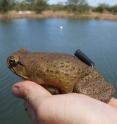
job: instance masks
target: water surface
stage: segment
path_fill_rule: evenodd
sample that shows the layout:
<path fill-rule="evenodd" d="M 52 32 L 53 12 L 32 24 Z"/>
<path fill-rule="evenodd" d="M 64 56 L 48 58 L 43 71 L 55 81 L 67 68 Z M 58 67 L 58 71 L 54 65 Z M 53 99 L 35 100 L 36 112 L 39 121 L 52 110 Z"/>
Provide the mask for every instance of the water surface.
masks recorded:
<path fill-rule="evenodd" d="M 22 80 L 8 70 L 6 66 L 6 59 L 9 54 L 23 47 L 28 49 L 31 51 L 48 51 L 52 52 L 54 51 L 59 52 L 63 52 L 73 54 L 76 49 L 80 49 L 88 55 L 95 63 L 98 70 L 103 74 L 106 79 L 112 83 L 117 91 L 117 55 L 116 57 L 117 49 L 117 21 L 87 20 L 83 20 L 61 19 L 46 19 L 36 20 L 18 19 L 16 20 L 1 20 L 0 23 L 0 114 L 0 124 L 29 124 L 31 123 L 27 116 L 26 112 L 24 110 L 23 102 L 12 96 L 11 91 L 11 86 L 16 82 Z M 63 29 L 60 28 L 62 25 Z M 117 97 L 117 94 L 114 95 Z"/>

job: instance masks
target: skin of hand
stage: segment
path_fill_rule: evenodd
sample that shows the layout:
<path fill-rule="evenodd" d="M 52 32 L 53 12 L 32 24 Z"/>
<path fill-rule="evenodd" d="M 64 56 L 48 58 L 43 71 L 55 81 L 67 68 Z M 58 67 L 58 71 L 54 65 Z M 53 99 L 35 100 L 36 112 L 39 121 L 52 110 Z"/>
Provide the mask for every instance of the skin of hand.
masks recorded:
<path fill-rule="evenodd" d="M 39 85 L 33 82 L 29 81 L 22 81 L 24 82 L 20 82 L 13 85 L 12 90 L 13 94 L 18 97 L 24 100 L 27 106 L 29 114 L 35 124 L 117 124 L 117 100 L 114 98 L 112 98 L 109 104 L 107 104 L 89 97 L 81 94 L 72 93 L 61 95 L 52 95 L 45 89 Z"/>

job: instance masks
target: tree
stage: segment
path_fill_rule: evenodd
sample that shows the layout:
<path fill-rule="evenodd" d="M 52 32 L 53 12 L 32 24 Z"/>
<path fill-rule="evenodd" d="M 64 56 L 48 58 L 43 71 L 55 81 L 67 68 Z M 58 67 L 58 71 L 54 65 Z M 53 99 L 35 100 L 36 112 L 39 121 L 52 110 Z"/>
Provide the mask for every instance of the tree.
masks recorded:
<path fill-rule="evenodd" d="M 2 12 L 6 12 L 11 9 L 12 6 L 14 2 L 14 0 L 0 0 L 0 11 Z"/>
<path fill-rule="evenodd" d="M 0 11 L 3 12 L 7 12 L 9 9 L 9 4 L 8 0 L 0 0 Z"/>
<path fill-rule="evenodd" d="M 114 5 L 110 7 L 110 10 L 113 14 L 117 14 L 117 5 Z"/>
<path fill-rule="evenodd" d="M 67 3 L 69 5 L 79 6 L 80 5 L 86 5 L 87 4 L 86 0 L 68 0 Z"/>
<path fill-rule="evenodd" d="M 33 6 L 33 10 L 34 10 L 38 13 L 40 13 L 46 9 L 47 7 L 47 0 L 33 0 L 32 5 Z"/>
<path fill-rule="evenodd" d="M 80 13 L 82 13 L 88 11 L 89 11 L 89 7 L 87 1 L 85 0 L 67 0 L 67 6 L 68 10 L 72 11 L 76 11 Z"/>
<path fill-rule="evenodd" d="M 94 10 L 94 11 L 101 13 L 103 13 L 105 11 L 109 11 L 110 8 L 108 4 L 104 3 L 99 4 Z"/>

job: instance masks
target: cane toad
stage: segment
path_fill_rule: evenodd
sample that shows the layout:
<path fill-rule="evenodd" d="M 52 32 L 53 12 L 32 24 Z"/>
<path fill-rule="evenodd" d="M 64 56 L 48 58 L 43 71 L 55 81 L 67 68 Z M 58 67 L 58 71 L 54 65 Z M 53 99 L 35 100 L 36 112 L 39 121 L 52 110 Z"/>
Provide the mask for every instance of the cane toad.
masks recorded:
<path fill-rule="evenodd" d="M 36 52 L 30 52 L 25 49 L 21 49 L 11 55 L 7 58 L 7 62 L 9 69 L 19 76 L 23 78 L 24 79 L 33 81 L 41 85 L 51 92 L 53 94 L 61 94 L 73 92 L 76 93 L 81 93 L 89 96 L 107 103 L 111 98 L 114 92 L 113 87 L 108 83 L 106 81 L 102 75 L 97 71 L 84 63 L 79 59 L 76 57 L 72 55 L 59 53 Z"/>

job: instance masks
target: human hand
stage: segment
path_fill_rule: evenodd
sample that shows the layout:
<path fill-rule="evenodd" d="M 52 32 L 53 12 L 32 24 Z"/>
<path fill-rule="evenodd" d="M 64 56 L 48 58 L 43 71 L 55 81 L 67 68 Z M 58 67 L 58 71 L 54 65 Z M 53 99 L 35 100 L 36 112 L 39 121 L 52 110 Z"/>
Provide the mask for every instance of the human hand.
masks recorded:
<path fill-rule="evenodd" d="M 117 103 L 115 99 L 112 99 L 110 103 L 112 105 L 106 104 L 104 103 L 84 95 L 80 94 L 73 93 L 62 95 L 51 95 L 49 92 L 39 85 L 33 82 L 29 81 L 25 81 L 23 82 L 17 83 L 12 87 L 12 91 L 14 95 L 22 99 L 26 102 L 28 110 L 29 113 L 34 123 L 35 122 L 37 124 L 117 124 L 117 116 L 116 118 L 117 112 L 117 108 L 112 106 L 114 102 L 114 105 L 117 105 L 116 103 Z"/>

